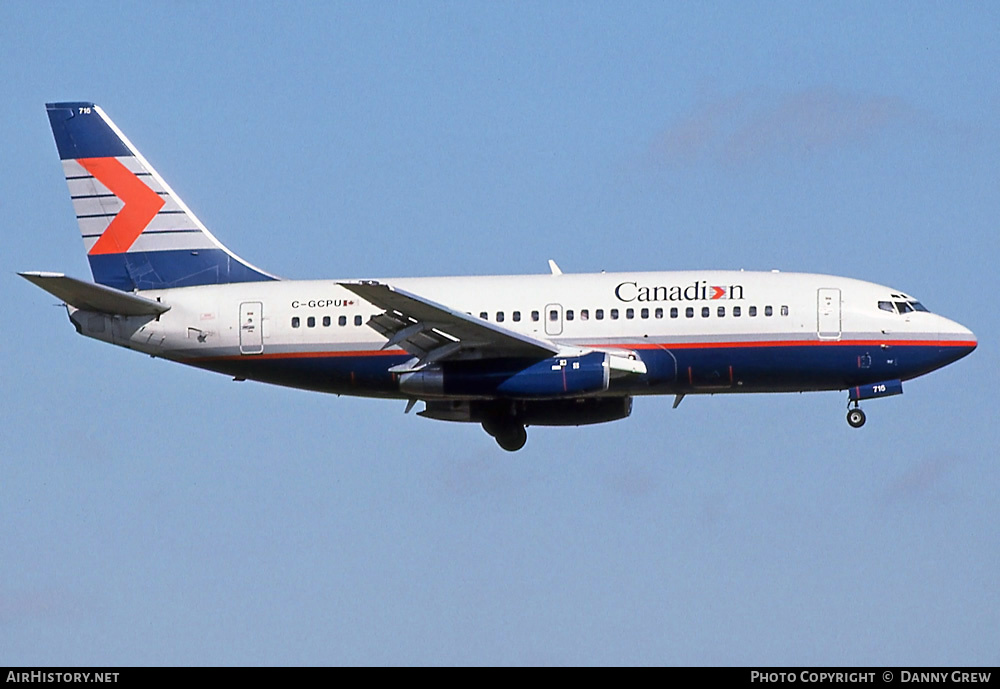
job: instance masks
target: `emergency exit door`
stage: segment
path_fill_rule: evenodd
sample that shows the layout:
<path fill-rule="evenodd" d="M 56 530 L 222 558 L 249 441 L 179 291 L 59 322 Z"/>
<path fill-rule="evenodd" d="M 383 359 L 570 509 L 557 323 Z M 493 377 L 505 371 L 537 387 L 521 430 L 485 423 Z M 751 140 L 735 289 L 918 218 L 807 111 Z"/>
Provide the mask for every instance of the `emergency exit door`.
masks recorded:
<path fill-rule="evenodd" d="M 561 335 L 563 328 L 563 307 L 559 304 L 549 304 L 545 306 L 544 319 L 544 327 L 546 335 Z"/>

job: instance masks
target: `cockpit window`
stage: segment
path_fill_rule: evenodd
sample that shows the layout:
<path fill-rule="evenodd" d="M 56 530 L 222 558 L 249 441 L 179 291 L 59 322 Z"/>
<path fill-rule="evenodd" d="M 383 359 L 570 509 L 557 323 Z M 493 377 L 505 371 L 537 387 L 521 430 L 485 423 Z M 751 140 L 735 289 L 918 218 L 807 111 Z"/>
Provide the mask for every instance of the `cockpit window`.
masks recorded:
<path fill-rule="evenodd" d="M 914 300 L 907 301 L 878 301 L 878 309 L 894 313 L 904 314 L 916 311 L 923 312 L 928 312 L 930 311 L 919 302 Z"/>

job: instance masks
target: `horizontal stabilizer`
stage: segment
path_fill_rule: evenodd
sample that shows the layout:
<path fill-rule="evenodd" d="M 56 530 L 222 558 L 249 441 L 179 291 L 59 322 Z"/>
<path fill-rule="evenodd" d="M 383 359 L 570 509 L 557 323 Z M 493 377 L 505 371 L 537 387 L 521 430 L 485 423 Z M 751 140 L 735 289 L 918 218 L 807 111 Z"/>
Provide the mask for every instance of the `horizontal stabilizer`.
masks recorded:
<path fill-rule="evenodd" d="M 170 309 L 169 305 L 112 288 L 71 278 L 59 273 L 33 272 L 23 272 L 19 275 L 70 305 L 78 309 L 115 315 L 132 316 L 150 315 L 156 316 Z"/>

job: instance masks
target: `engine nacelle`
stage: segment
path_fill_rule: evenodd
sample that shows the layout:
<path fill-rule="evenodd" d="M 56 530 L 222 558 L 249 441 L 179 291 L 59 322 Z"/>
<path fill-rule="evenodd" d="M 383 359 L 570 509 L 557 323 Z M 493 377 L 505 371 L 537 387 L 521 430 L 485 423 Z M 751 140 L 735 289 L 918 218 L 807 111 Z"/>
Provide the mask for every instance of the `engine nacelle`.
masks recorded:
<path fill-rule="evenodd" d="M 610 356 L 602 352 L 591 352 L 582 356 L 556 357 L 540 360 L 509 359 L 505 360 L 482 360 L 447 362 L 418 371 L 399 375 L 399 390 L 409 396 L 425 399 L 439 397 L 534 399 L 546 399 L 575 397 L 602 392 L 608 389 L 610 374 Z"/>

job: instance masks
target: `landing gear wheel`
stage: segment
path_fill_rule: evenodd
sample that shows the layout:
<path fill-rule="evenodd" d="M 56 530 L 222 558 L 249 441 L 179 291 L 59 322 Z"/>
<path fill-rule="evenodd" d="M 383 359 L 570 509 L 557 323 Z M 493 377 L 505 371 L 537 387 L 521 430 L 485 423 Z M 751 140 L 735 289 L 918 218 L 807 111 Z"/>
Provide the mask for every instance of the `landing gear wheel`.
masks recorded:
<path fill-rule="evenodd" d="M 505 426 L 500 422 L 492 420 L 487 420 L 482 422 L 483 429 L 486 433 L 495 438 L 505 430 Z"/>
<path fill-rule="evenodd" d="M 865 413 L 859 408 L 849 409 L 847 416 L 847 421 L 850 426 L 854 428 L 860 428 L 865 424 L 866 420 Z"/>
<path fill-rule="evenodd" d="M 506 428 L 494 435 L 499 446 L 506 451 L 511 452 L 519 450 L 525 445 L 527 438 L 527 434 L 525 428 L 520 425 L 515 425 Z"/>

